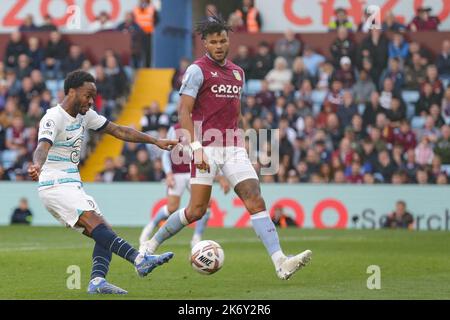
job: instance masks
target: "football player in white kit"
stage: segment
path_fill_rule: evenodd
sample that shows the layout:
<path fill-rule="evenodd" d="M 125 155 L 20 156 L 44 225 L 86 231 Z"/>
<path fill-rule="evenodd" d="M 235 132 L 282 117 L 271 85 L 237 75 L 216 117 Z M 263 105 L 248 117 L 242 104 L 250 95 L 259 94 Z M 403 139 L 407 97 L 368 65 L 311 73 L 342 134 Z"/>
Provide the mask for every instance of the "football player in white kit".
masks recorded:
<path fill-rule="evenodd" d="M 162 221 L 167 219 L 171 214 L 179 209 L 181 197 L 186 189 L 190 193 L 190 183 L 191 175 L 190 168 L 191 156 L 189 144 L 183 140 L 183 130 L 178 122 L 170 128 L 166 138 L 181 141 L 178 145 L 169 152 L 164 152 L 162 158 L 163 168 L 166 175 L 167 195 L 167 205 L 164 205 L 143 229 L 139 239 L 141 252 L 145 252 L 146 248 L 144 243 L 148 240 L 154 229 Z M 191 247 L 195 246 L 201 239 L 207 223 L 209 219 L 210 214 L 208 211 L 202 218 L 196 222 L 195 230 L 191 242 Z M 224 177 L 220 175 L 216 177 L 226 195 L 230 189 L 229 181 Z"/>
<path fill-rule="evenodd" d="M 173 257 L 173 253 L 169 252 L 159 255 L 150 255 L 140 253 L 123 239 L 116 235 L 104 218 L 97 204 L 93 198 L 85 193 L 78 169 L 81 148 L 85 129 L 91 129 L 104 132 L 125 141 L 154 144 L 165 150 L 169 150 L 179 141 L 157 140 L 148 135 L 128 127 L 116 125 L 91 109 L 97 92 L 94 78 L 89 73 L 82 71 L 75 71 L 68 74 L 64 83 L 65 98 L 61 103 L 47 111 L 40 123 L 38 138 L 38 145 L 33 156 L 33 162 L 29 167 L 28 172 L 32 179 L 39 182 L 38 188 L 39 196 L 47 210 L 59 221 L 66 226 L 81 232 L 95 241 L 91 278 L 88 288 L 88 293 L 126 294 L 126 291 L 107 282 L 106 277 L 112 256 L 112 252 L 127 260 L 133 264 L 139 276 L 146 276 L 156 267 L 168 261 Z"/>

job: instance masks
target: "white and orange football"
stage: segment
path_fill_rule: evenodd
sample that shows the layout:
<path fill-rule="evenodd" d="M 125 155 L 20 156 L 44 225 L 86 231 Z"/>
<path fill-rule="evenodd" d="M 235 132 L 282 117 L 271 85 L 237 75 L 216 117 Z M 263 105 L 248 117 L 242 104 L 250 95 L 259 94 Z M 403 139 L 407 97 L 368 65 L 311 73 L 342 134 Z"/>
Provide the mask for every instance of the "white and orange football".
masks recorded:
<path fill-rule="evenodd" d="M 225 256 L 222 248 L 217 242 L 210 240 L 204 240 L 199 242 L 192 248 L 191 255 L 191 264 L 194 269 L 198 272 L 205 275 L 209 275 L 214 273 L 221 269 L 223 265 Z"/>

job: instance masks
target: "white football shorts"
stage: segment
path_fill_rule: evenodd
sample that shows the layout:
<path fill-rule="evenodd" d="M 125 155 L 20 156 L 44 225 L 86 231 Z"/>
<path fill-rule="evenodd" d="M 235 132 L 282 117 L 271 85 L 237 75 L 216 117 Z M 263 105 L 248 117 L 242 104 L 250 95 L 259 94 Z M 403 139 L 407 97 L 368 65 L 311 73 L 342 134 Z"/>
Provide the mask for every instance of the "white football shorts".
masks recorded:
<path fill-rule="evenodd" d="M 245 148 L 233 146 L 223 147 L 211 147 L 207 146 L 202 148 L 207 156 L 210 169 L 209 171 L 201 171 L 195 167 L 195 165 L 191 162 L 191 184 L 197 184 L 212 185 L 215 177 L 219 169 L 221 169 L 223 176 L 228 179 L 233 189 L 238 184 L 243 181 L 250 179 L 259 179 L 251 162 L 248 156 Z"/>
<path fill-rule="evenodd" d="M 189 193 L 190 191 L 190 181 L 191 175 L 188 171 L 188 173 L 174 173 L 173 175 L 175 182 L 175 186 L 172 188 L 168 188 L 167 193 L 170 197 L 171 195 L 181 197 L 186 189 Z"/>
<path fill-rule="evenodd" d="M 83 232 L 85 228 L 80 228 L 75 226 L 78 221 L 80 215 L 85 211 L 95 211 L 98 215 L 102 216 L 101 212 L 97 204 L 93 198 L 85 193 L 84 189 L 80 186 L 74 185 L 57 185 L 53 187 L 39 190 L 39 196 L 47 210 L 61 223 L 67 227 L 75 229 L 76 231 Z"/>

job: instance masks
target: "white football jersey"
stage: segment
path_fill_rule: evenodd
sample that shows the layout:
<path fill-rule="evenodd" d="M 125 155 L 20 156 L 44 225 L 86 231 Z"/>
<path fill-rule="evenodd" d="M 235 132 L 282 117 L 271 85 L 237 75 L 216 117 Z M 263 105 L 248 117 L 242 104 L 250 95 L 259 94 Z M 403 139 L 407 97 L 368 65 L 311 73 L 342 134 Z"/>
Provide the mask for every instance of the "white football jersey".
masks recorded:
<path fill-rule="evenodd" d="M 82 184 L 78 168 L 82 143 L 86 129 L 101 130 L 108 124 L 108 120 L 91 109 L 84 115 L 78 114 L 75 118 L 70 115 L 58 104 L 58 105 L 48 110 L 44 117 L 41 119 L 39 128 L 38 141 L 47 141 L 52 144 L 46 161 L 41 170 L 39 181 L 39 188 L 42 189 L 58 184 L 73 184 L 80 185 Z"/>

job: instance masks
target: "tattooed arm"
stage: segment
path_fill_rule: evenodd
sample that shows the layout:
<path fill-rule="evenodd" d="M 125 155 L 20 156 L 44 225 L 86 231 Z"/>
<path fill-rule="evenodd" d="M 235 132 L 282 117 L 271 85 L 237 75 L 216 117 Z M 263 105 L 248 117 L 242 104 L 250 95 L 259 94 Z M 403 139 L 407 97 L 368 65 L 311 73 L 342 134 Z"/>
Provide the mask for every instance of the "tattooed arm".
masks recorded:
<path fill-rule="evenodd" d="M 141 132 L 129 127 L 118 125 L 112 122 L 109 122 L 103 131 L 119 139 L 124 141 L 140 143 L 155 144 L 160 148 L 164 150 L 169 150 L 178 143 L 178 140 L 166 140 L 156 139 L 147 134 Z"/>
<path fill-rule="evenodd" d="M 28 169 L 28 173 L 32 179 L 32 180 L 37 181 L 39 180 L 39 176 L 41 169 L 45 162 L 46 161 L 49 150 L 51 148 L 51 144 L 47 141 L 43 140 L 41 140 L 38 145 L 33 155 L 33 164 L 30 165 Z"/>

